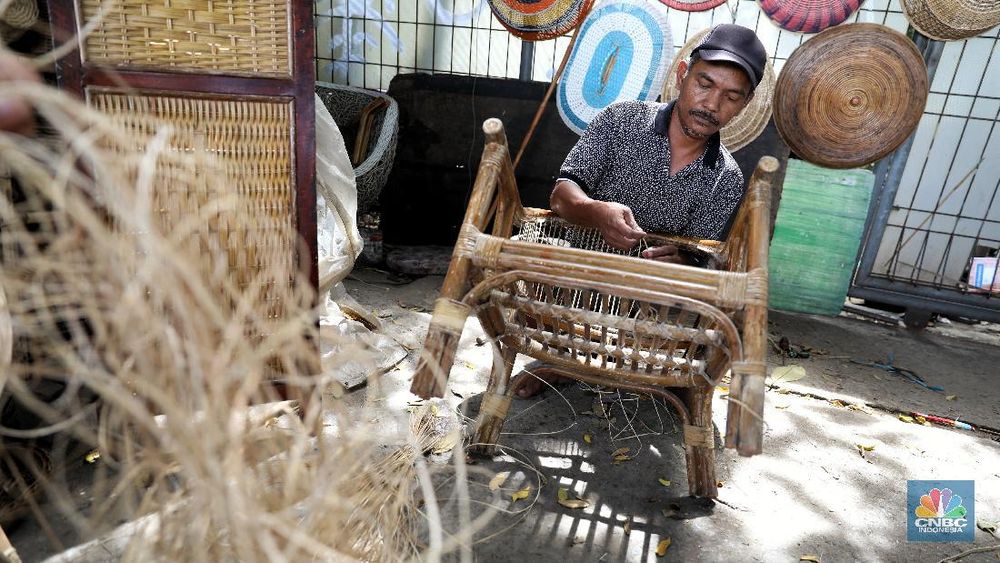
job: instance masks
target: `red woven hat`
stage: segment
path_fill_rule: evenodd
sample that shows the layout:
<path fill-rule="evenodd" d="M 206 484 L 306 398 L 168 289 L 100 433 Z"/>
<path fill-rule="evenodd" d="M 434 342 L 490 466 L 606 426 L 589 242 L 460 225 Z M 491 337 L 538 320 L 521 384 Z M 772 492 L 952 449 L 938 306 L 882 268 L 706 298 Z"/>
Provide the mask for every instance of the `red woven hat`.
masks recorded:
<path fill-rule="evenodd" d="M 775 24 L 784 29 L 791 31 L 805 33 L 816 33 L 845 21 L 858 9 L 864 0 L 758 0 L 762 10 Z"/>

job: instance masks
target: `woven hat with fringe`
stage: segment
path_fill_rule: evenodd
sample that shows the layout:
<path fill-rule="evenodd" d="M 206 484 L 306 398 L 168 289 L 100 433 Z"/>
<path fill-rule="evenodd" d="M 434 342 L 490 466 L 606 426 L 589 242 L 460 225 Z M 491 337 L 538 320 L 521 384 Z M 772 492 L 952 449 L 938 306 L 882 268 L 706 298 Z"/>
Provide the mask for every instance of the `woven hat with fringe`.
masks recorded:
<path fill-rule="evenodd" d="M 758 0 L 762 10 L 778 26 L 786 30 L 804 33 L 816 33 L 844 22 L 859 8 L 864 0 Z"/>
<path fill-rule="evenodd" d="M 901 0 L 902 9 L 907 18 L 915 29 L 924 35 L 933 39 L 948 41 L 965 39 L 976 36 L 1000 24 L 1000 16 L 987 17 L 988 12 L 984 12 L 982 17 L 975 20 L 962 19 L 960 15 L 967 12 L 961 11 L 940 10 L 944 7 L 940 2 L 934 2 L 932 7 L 930 0 Z M 977 21 L 983 24 L 978 28 L 968 26 L 976 25 Z M 967 1 L 963 4 L 972 4 Z M 943 17 L 938 16 L 939 11 Z"/>
<path fill-rule="evenodd" d="M 519 38 L 530 41 L 546 40 L 560 36 L 575 28 L 590 10 L 594 0 L 487 0 L 494 15 L 509 32 Z"/>
<path fill-rule="evenodd" d="M 786 63 L 776 82 L 773 106 L 774 118 L 779 132 L 795 154 L 812 163 L 833 168 L 852 168 L 872 163 L 896 149 L 916 128 L 923 113 L 929 88 L 925 63 L 913 42 L 901 34 L 883 25 L 867 23 L 852 23 L 828 29 L 796 49 Z"/>
<path fill-rule="evenodd" d="M 727 0 L 659 0 L 664 4 L 673 9 L 690 12 L 699 12 L 713 9 L 725 3 Z"/>
<path fill-rule="evenodd" d="M 763 132 L 772 114 L 771 106 L 776 78 L 771 61 L 767 60 L 763 77 L 755 90 L 754 96 L 746 107 L 724 127 L 720 130 L 721 142 L 730 152 L 734 152 L 750 143 Z M 688 59 L 691 53 L 701 42 L 710 29 L 705 29 L 694 34 L 677 53 L 665 78 L 662 96 L 663 101 L 675 99 L 679 94 L 676 82 L 676 73 L 680 62 Z"/>
<path fill-rule="evenodd" d="M 673 57 L 673 46 L 667 14 L 668 10 L 662 3 L 639 0 L 616 0 L 600 4 L 582 24 L 557 88 L 557 108 L 567 126 L 579 134 L 583 133 L 592 118 L 612 103 L 625 100 L 655 100 L 662 90 L 665 71 Z"/>

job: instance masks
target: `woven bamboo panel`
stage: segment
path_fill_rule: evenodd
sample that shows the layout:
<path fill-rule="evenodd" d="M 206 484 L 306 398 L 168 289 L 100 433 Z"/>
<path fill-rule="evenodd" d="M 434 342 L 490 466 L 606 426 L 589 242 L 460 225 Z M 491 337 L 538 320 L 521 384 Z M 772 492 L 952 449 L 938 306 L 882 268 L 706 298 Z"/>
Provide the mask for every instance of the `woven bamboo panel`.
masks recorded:
<path fill-rule="evenodd" d="M 89 103 L 129 129 L 150 136 L 167 123 L 178 131 L 171 149 L 183 151 L 204 150 L 214 157 L 206 162 L 220 162 L 229 181 L 222 185 L 200 185 L 197 190 L 180 193 L 166 182 L 154 188 L 154 204 L 165 232 L 169 233 L 184 225 L 190 227 L 192 219 L 221 197 L 235 194 L 240 202 L 240 209 L 250 214 L 250 220 L 232 220 L 223 213 L 198 223 L 196 227 L 214 235 L 227 253 L 230 279 L 241 289 L 249 287 L 259 272 L 288 272 L 283 278 L 290 286 L 295 272 L 297 247 L 292 139 L 292 108 L 290 102 L 275 101 L 210 99 L 186 94 L 182 97 L 156 94 L 126 94 L 118 91 L 92 88 L 86 92 Z M 283 288 L 265 287 L 260 289 L 258 314 L 271 319 L 280 319 L 283 310 L 278 296 L 287 293 Z M 169 172 L 160 169 L 158 177 L 170 178 Z"/>
<path fill-rule="evenodd" d="M 88 62 L 118 66 L 154 69 L 198 70 L 225 74 L 252 74 L 278 76 L 289 76 L 291 71 L 290 58 L 289 3 L 273 0 L 78 0 L 77 8 L 83 23 L 100 16 L 100 24 L 83 42 L 83 59 Z"/>

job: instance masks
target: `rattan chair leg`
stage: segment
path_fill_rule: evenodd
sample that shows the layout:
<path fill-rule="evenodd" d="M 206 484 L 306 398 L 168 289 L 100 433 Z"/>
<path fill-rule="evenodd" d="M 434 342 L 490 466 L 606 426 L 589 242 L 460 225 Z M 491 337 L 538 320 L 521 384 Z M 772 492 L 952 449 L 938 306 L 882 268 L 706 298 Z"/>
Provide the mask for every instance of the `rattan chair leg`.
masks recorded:
<path fill-rule="evenodd" d="M 477 422 L 475 437 L 475 444 L 471 449 L 476 452 L 491 455 L 496 453 L 496 448 L 508 411 L 516 386 L 511 383 L 511 377 L 514 361 L 518 352 L 512 348 L 494 343 L 494 362 L 486 391 L 484 395 Z"/>
<path fill-rule="evenodd" d="M 684 436 L 688 470 L 689 492 L 693 497 L 716 498 L 718 494 L 715 473 L 714 431 L 711 414 L 713 387 L 705 385 L 687 389 L 683 396 L 690 413 L 691 425 L 685 427 Z"/>

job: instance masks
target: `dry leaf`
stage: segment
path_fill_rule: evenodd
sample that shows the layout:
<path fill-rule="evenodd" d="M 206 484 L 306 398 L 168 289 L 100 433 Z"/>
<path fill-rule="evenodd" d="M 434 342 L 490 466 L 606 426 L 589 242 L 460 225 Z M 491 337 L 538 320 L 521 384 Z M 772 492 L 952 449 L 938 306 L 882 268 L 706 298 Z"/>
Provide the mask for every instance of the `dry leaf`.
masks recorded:
<path fill-rule="evenodd" d="M 670 486 L 671 485 L 671 481 L 665 478 L 659 478 L 658 480 L 660 484 L 666 487 Z"/>
<path fill-rule="evenodd" d="M 860 450 L 865 452 L 869 452 L 874 450 L 875 449 L 875 445 L 873 444 L 869 445 L 858 443 L 854 445 Z"/>
<path fill-rule="evenodd" d="M 464 361 L 463 363 L 465 368 L 472 370 L 476 370 L 476 365 L 469 361 Z"/>
<path fill-rule="evenodd" d="M 927 426 L 931 426 L 931 424 L 925 417 L 921 416 L 916 416 L 915 418 L 915 422 L 922 425 Z"/>
<path fill-rule="evenodd" d="M 512 503 L 520 500 L 528 498 L 531 491 L 531 486 L 525 487 L 516 492 L 511 494 Z"/>
<path fill-rule="evenodd" d="M 777 409 L 786 409 L 790 407 L 790 404 L 779 404 L 774 406 Z"/>
<path fill-rule="evenodd" d="M 86 454 L 85 459 L 86 463 L 94 463 L 100 459 L 101 455 L 99 450 L 95 449 Z"/>
<path fill-rule="evenodd" d="M 840 408 L 844 408 L 846 405 L 844 402 L 838 399 L 831 399 L 827 401 L 832 405 Z"/>
<path fill-rule="evenodd" d="M 592 443 L 592 436 L 590 433 L 586 433 L 583 435 L 583 439 L 585 443 L 590 444 Z"/>
<path fill-rule="evenodd" d="M 559 500 L 558 503 L 563 506 L 567 508 L 574 509 L 581 509 L 589 507 L 589 502 L 585 500 L 581 499 L 566 499 L 564 500 Z"/>
<path fill-rule="evenodd" d="M 610 455 L 614 458 L 622 455 L 626 455 L 629 453 L 630 449 L 629 447 L 622 447 L 617 449 Z"/>
<path fill-rule="evenodd" d="M 781 382 L 791 382 L 799 380 L 806 376 L 806 371 L 802 366 L 795 364 L 775 368 L 771 373 L 772 385 Z"/>
<path fill-rule="evenodd" d="M 777 391 L 777 393 L 782 394 L 788 394 L 790 393 L 790 389 L 786 388 L 779 388 Z"/>
<path fill-rule="evenodd" d="M 625 535 L 629 535 L 631 531 L 631 527 L 632 519 L 630 515 L 627 520 L 625 522 L 623 526 L 623 531 Z"/>
<path fill-rule="evenodd" d="M 906 423 L 914 423 L 915 421 L 913 417 L 907 415 L 899 414 L 898 417 L 899 420 Z"/>
<path fill-rule="evenodd" d="M 853 403 L 848 405 L 849 409 L 863 412 L 867 414 L 874 415 L 874 410 L 862 402 L 857 403 Z"/>
<path fill-rule="evenodd" d="M 439 409 L 436 405 L 432 404 L 430 406 L 430 411 L 432 415 L 436 417 L 441 415 L 440 414 L 440 410 Z"/>
<path fill-rule="evenodd" d="M 946 395 L 945 398 L 949 401 L 954 401 L 956 398 L 957 400 L 957 395 Z"/>
<path fill-rule="evenodd" d="M 507 471 L 497 473 L 489 483 L 489 487 L 490 491 L 495 491 L 502 487 L 506 481 L 510 473 Z"/>
<path fill-rule="evenodd" d="M 730 388 L 728 386 L 722 385 L 717 385 L 716 388 L 719 392 L 725 394 L 730 392 Z"/>
<path fill-rule="evenodd" d="M 666 538 L 659 542 L 656 549 L 656 553 L 657 557 L 665 557 L 666 553 L 672 542 L 671 538 Z"/>
<path fill-rule="evenodd" d="M 815 555 L 801 555 L 799 561 L 803 562 L 821 563 L 819 556 Z"/>
<path fill-rule="evenodd" d="M 565 488 L 559 488 L 557 492 L 557 499 L 560 501 L 568 500 L 569 496 L 568 495 L 568 490 Z"/>

